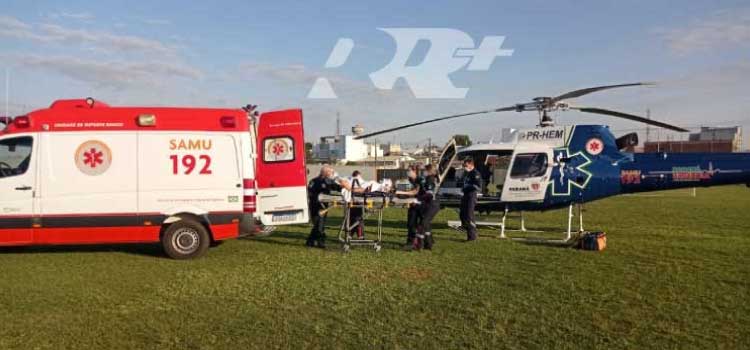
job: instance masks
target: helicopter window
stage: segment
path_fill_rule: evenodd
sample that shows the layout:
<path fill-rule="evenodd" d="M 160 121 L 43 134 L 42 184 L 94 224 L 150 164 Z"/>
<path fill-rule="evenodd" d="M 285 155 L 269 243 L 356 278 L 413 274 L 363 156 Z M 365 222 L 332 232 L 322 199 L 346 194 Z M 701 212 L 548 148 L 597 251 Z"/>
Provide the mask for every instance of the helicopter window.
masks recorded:
<path fill-rule="evenodd" d="M 547 168 L 547 153 L 527 153 L 525 154 L 520 154 L 516 155 L 513 166 L 511 170 L 511 178 L 524 178 L 539 177 L 545 175 Z"/>

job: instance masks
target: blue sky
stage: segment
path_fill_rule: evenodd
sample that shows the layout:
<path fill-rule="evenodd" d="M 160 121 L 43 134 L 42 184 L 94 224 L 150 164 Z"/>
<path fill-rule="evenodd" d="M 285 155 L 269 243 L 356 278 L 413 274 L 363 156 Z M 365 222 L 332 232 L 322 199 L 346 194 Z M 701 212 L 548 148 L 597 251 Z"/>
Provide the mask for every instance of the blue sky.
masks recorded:
<path fill-rule="evenodd" d="M 10 111 L 15 114 L 48 105 L 54 99 L 93 96 L 111 104 L 220 106 L 235 107 L 254 102 L 265 109 L 303 107 L 309 139 L 333 133 L 335 116 L 338 111 L 345 126 L 360 122 L 370 130 L 452 113 L 512 104 L 540 95 L 554 95 L 567 90 L 601 84 L 646 81 L 659 81 L 658 87 L 608 92 L 575 102 L 641 114 L 649 107 L 654 118 L 682 125 L 742 125 L 750 129 L 750 82 L 750 5 L 745 1 L 646 1 L 410 1 L 346 2 L 236 1 L 195 3 L 180 1 L 153 1 L 145 4 L 128 1 L 1 1 L 0 21 L 0 66 L 10 71 Z M 387 64 L 395 52 L 395 43 L 380 27 L 439 27 L 459 29 L 471 35 L 477 43 L 486 35 L 506 35 L 504 47 L 515 51 L 512 57 L 498 57 L 488 72 L 457 72 L 451 76 L 457 86 L 470 88 L 467 98 L 446 100 L 415 99 L 403 83 L 392 91 L 377 91 L 367 76 Z M 475 139 L 490 139 L 504 127 L 533 127 L 535 116 L 512 113 L 446 123 L 385 137 L 419 141 L 431 136 L 439 141 L 456 132 L 470 133 Z M 354 50 L 345 64 L 333 70 L 323 67 L 338 38 L 353 38 Z M 312 100 L 305 97 L 317 76 L 331 77 L 334 89 L 343 90 L 337 100 Z M 589 117 L 570 112 L 557 118 L 559 123 L 606 123 L 621 131 L 643 127 L 635 123 Z"/>

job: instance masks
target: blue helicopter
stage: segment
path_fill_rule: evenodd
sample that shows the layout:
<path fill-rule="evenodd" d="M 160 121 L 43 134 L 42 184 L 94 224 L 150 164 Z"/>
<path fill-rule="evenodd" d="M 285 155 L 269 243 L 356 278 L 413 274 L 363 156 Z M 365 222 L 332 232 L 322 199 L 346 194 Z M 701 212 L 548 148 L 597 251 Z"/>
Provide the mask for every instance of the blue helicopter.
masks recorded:
<path fill-rule="evenodd" d="M 500 226 L 500 237 L 505 238 L 506 219 L 511 212 L 521 212 L 521 230 L 525 231 L 522 212 L 527 211 L 541 211 L 569 207 L 566 242 L 572 238 L 573 207 L 578 205 L 579 231 L 583 231 L 582 204 L 621 194 L 656 191 L 692 187 L 703 187 L 738 184 L 747 184 L 750 188 L 750 153 L 633 153 L 626 151 L 638 145 L 638 133 L 631 133 L 617 138 L 605 125 L 580 125 L 556 127 L 549 112 L 572 110 L 621 118 L 681 132 L 689 131 L 672 125 L 630 114 L 600 108 L 571 106 L 567 100 L 603 90 L 634 86 L 650 85 L 648 82 L 602 86 L 577 90 L 554 97 L 538 97 L 527 103 L 477 112 L 465 113 L 418 122 L 359 136 L 365 138 L 429 123 L 487 113 L 537 111 L 540 117 L 538 128 L 517 131 L 512 141 L 505 143 L 481 144 L 458 149 L 452 139 L 445 148 L 438 165 L 441 187 L 439 193 L 443 206 L 458 207 L 460 195 L 461 181 L 460 171 L 451 166 L 454 160 L 471 157 L 482 175 L 485 185 L 476 208 L 480 212 L 500 211 L 504 214 L 500 223 L 478 222 L 479 226 Z M 450 227 L 458 228 L 461 223 L 449 222 Z"/>

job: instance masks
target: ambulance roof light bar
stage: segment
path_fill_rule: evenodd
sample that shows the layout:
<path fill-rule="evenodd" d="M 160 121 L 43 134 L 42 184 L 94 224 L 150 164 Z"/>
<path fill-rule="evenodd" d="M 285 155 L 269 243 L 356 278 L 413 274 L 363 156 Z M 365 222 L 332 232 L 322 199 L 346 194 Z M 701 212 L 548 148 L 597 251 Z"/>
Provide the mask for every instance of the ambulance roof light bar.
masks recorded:
<path fill-rule="evenodd" d="M 220 119 L 220 123 L 223 128 L 236 128 L 237 124 L 236 118 L 233 116 L 222 116 Z"/>
<path fill-rule="evenodd" d="M 137 121 L 138 126 L 145 127 L 151 127 L 156 126 L 156 116 L 152 114 L 142 114 L 138 116 Z"/>
<path fill-rule="evenodd" d="M 27 116 L 19 116 L 12 119 L 14 127 L 18 129 L 22 129 L 29 128 L 30 126 L 30 118 Z"/>

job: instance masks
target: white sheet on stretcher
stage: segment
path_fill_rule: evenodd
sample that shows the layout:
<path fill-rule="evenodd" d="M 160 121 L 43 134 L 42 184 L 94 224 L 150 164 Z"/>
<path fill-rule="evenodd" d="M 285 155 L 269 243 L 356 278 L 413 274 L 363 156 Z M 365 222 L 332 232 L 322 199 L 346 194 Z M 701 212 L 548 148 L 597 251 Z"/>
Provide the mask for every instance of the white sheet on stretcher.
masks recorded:
<path fill-rule="evenodd" d="M 366 194 L 355 194 L 352 198 L 355 204 L 361 204 L 365 201 L 365 197 L 368 202 L 379 203 L 386 201 L 396 204 L 406 204 L 419 203 L 414 197 L 404 198 L 398 198 L 390 197 L 387 193 L 381 192 L 369 192 Z M 318 199 L 324 203 L 332 203 L 336 202 L 345 203 L 352 203 L 350 202 L 343 202 L 342 195 L 332 194 L 321 194 Z"/>
<path fill-rule="evenodd" d="M 372 193 L 389 192 L 392 187 L 392 183 L 390 179 L 385 179 L 381 182 L 367 181 L 358 181 L 359 186 L 358 184 L 357 188 L 361 188 L 366 189 L 368 193 Z M 342 189 L 341 194 L 343 202 L 348 203 L 352 202 L 352 192 L 346 189 Z M 355 183 L 353 178 L 347 178 L 347 181 L 351 184 Z"/>

